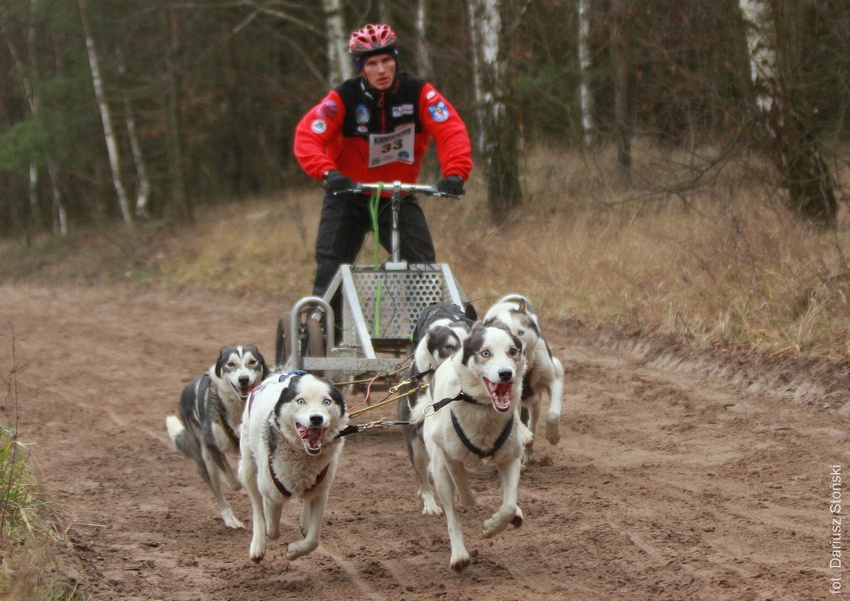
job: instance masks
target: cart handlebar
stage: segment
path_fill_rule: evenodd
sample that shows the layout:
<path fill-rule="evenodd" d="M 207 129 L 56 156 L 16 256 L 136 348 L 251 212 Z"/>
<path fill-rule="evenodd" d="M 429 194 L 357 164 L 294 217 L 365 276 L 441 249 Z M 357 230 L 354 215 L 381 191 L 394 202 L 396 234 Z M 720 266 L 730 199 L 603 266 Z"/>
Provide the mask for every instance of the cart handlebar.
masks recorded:
<path fill-rule="evenodd" d="M 404 183 L 397 181 L 389 183 L 362 183 L 358 182 L 350 189 L 341 192 L 353 192 L 357 193 L 374 192 L 379 190 L 391 192 L 395 195 L 401 196 L 414 193 L 420 193 L 429 196 L 441 197 L 459 199 L 459 196 L 440 191 L 433 185 L 428 185 Z"/>

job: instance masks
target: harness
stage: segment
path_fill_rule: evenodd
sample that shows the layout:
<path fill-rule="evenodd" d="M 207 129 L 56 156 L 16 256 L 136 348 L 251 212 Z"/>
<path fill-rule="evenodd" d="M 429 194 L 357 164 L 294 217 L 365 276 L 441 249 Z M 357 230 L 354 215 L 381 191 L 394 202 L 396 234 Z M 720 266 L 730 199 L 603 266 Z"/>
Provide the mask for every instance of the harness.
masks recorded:
<path fill-rule="evenodd" d="M 288 498 L 293 495 L 278 478 L 273 468 L 272 455 L 269 453 L 268 460 L 268 465 L 271 478 L 276 487 L 283 496 Z M 315 490 L 323 481 L 329 470 L 330 464 L 329 462 L 318 475 L 313 485 L 304 491 L 305 494 Z"/>
<path fill-rule="evenodd" d="M 471 452 L 482 458 L 491 457 L 504 445 L 509 437 L 513 427 L 514 419 L 513 414 L 496 440 L 491 450 L 485 451 L 480 448 L 470 441 L 461 427 L 454 412 L 450 410 L 452 424 L 457 435 L 466 448 Z"/>
<path fill-rule="evenodd" d="M 227 420 L 226 412 L 223 407 L 218 416 L 218 423 L 234 447 L 239 448 L 240 444 L 239 436 L 234 431 Z M 201 400 L 205 398 L 211 385 L 211 378 L 208 374 L 204 374 L 201 378 L 198 389 L 197 398 Z M 198 411 L 202 423 L 205 416 L 205 403 L 201 402 L 198 407 Z"/>

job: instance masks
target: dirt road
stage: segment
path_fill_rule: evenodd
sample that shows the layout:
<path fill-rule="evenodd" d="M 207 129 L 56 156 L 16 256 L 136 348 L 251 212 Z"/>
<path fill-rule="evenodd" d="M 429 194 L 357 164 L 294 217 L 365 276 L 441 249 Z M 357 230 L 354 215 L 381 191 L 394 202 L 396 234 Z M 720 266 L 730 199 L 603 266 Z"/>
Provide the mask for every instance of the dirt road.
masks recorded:
<path fill-rule="evenodd" d="M 294 537 L 299 502 L 285 507 L 281 540 L 271 541 L 266 559 L 256 566 L 248 559 L 249 532 L 226 529 L 192 464 L 167 439 L 163 418 L 174 411 L 183 384 L 212 364 L 221 345 L 254 342 L 270 357 L 279 306 L 199 293 L 173 295 L 124 287 L 0 286 L 0 373 L 10 373 L 13 342 L 18 367 L 17 400 L 7 397 L 0 420 L 10 424 L 18 411 L 20 438 L 31 443 L 37 473 L 74 541 L 82 590 L 95 601 L 324 599 L 411 600 L 706 600 L 827 599 L 833 586 L 850 597 L 850 568 L 829 567 L 833 549 L 845 551 L 843 566 L 850 564 L 850 518 L 845 518 L 836 548 L 830 502 L 836 492 L 850 502 L 850 448 L 847 443 L 850 393 L 838 386 L 845 372 L 809 365 L 795 369 L 754 363 L 713 367 L 706 359 L 653 352 L 645 342 L 610 339 L 571 324 L 548 324 L 544 330 L 567 371 L 562 443 L 554 448 L 539 436 L 537 461 L 524 471 L 519 492 L 526 525 L 485 541 L 480 526 L 497 504 L 495 472 L 486 464 L 473 469 L 472 483 L 479 493 L 479 506 L 464 510 L 462 520 L 473 563 L 462 575 L 451 573 L 445 519 L 420 515 L 414 479 L 399 430 L 371 431 L 348 438 L 331 495 L 319 550 L 292 563 L 285 560 L 285 544 Z M 244 492 L 228 492 L 236 513 L 250 528 L 250 504 Z M 846 479 L 834 489 L 830 475 L 836 468 Z"/>

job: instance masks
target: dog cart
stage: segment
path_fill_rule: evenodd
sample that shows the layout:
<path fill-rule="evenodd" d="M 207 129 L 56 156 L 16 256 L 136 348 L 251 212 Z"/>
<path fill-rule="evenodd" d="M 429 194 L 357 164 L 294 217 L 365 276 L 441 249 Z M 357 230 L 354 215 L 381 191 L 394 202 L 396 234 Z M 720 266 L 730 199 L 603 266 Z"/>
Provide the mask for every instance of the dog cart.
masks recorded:
<path fill-rule="evenodd" d="M 341 264 L 324 296 L 308 296 L 296 301 L 289 314 L 279 318 L 276 340 L 276 368 L 287 372 L 298 369 L 321 373 L 335 381 L 371 374 L 380 374 L 388 380 L 410 353 L 410 343 L 420 312 L 429 305 L 440 302 L 465 306 L 468 300 L 448 265 L 439 263 L 415 264 L 402 261 L 399 256 L 400 238 L 398 223 L 400 205 L 406 195 L 417 193 L 432 196 L 457 198 L 429 186 L 396 182 L 391 183 L 357 184 L 353 191 L 373 193 L 373 222 L 382 191 L 390 189 L 392 217 L 391 250 L 385 262 L 379 263 L 377 237 L 374 265 Z"/>

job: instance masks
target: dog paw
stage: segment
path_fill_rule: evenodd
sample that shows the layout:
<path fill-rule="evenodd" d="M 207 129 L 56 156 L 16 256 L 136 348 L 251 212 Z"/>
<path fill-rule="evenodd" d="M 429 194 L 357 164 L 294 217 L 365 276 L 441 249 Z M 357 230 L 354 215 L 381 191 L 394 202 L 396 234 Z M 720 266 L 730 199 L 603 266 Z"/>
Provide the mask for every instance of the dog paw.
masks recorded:
<path fill-rule="evenodd" d="M 291 561 L 297 559 L 306 555 L 313 551 L 319 544 L 312 544 L 305 540 L 290 543 L 287 548 L 287 559 Z"/>
<path fill-rule="evenodd" d="M 233 515 L 232 511 L 229 510 L 221 512 L 221 516 L 226 526 L 230 528 L 237 529 L 243 529 L 245 528 L 244 524 Z"/>
<path fill-rule="evenodd" d="M 439 516 L 443 513 L 441 508 L 434 502 L 429 503 L 425 501 L 422 513 L 424 515 Z"/>
<path fill-rule="evenodd" d="M 556 446 L 559 442 L 561 437 L 559 427 L 559 422 L 556 420 L 548 420 L 546 424 L 546 428 L 545 435 L 549 443 Z"/>
<path fill-rule="evenodd" d="M 460 572 L 467 568 L 471 564 L 470 556 L 464 548 L 462 551 L 452 552 L 451 561 L 450 565 L 452 570 L 456 572 Z"/>
<path fill-rule="evenodd" d="M 522 510 L 518 506 L 514 517 L 510 523 L 516 528 L 520 528 L 524 522 L 524 518 Z"/>
<path fill-rule="evenodd" d="M 264 557 L 266 549 L 266 545 L 265 542 L 260 543 L 252 541 L 249 552 L 249 556 L 252 561 L 257 562 L 261 561 Z"/>
<path fill-rule="evenodd" d="M 508 512 L 501 510 L 492 515 L 489 519 L 484 522 L 483 529 L 483 537 L 488 538 L 492 537 L 501 532 L 516 519 L 518 514 L 522 520 L 522 515 L 518 508 L 516 510 Z"/>

